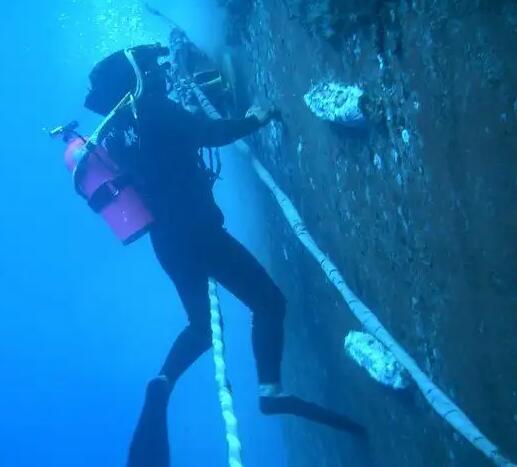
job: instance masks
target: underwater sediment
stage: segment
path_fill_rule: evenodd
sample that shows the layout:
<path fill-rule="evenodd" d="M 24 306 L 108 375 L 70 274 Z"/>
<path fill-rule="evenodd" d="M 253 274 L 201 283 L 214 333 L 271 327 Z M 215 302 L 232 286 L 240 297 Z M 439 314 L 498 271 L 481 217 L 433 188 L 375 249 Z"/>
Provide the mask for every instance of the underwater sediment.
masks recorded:
<path fill-rule="evenodd" d="M 376 313 L 377 317 L 427 374 L 510 459 L 517 460 L 517 354 L 515 302 L 516 216 L 514 206 L 516 195 L 517 64 L 512 46 L 517 36 L 517 5 L 511 1 L 328 1 L 262 0 L 258 1 L 227 1 L 232 27 L 229 36 L 249 60 L 242 62 L 249 80 L 249 95 L 280 106 L 285 124 L 274 124 L 251 142 L 258 157 L 295 204 L 320 247 L 330 256 L 356 294 Z M 292 467 L 359 465 L 394 466 L 482 466 L 494 465 L 435 414 L 419 392 L 410 388 L 397 392 L 376 383 L 344 353 L 343 342 L 348 332 L 361 327 L 298 241 L 265 191 L 274 273 L 289 298 L 285 375 L 287 388 L 353 415 L 369 429 L 369 444 L 366 448 L 345 435 L 297 421 L 284 422 Z"/>

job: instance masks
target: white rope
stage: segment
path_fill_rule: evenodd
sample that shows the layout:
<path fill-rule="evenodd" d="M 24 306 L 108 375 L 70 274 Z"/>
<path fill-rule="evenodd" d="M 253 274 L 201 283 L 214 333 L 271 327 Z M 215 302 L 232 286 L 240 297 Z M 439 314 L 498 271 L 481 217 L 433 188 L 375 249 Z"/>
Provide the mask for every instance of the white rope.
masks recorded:
<path fill-rule="evenodd" d="M 352 312 L 368 332 L 372 334 L 390 350 L 395 357 L 406 369 L 412 377 L 427 401 L 436 412 L 459 433 L 497 465 L 507 467 L 517 467 L 513 463 L 502 455 L 499 450 L 473 423 L 462 410 L 435 385 L 419 367 L 412 357 L 401 347 L 383 326 L 372 311 L 356 296 L 348 286 L 337 268 L 318 246 L 308 231 L 301 217 L 293 204 L 283 191 L 277 185 L 271 175 L 257 159 L 252 158 L 253 167 L 260 178 L 272 193 L 293 231 L 300 241 L 318 262 L 329 280 L 336 287 Z M 243 142 L 239 142 L 239 148 L 250 154 L 250 148 Z"/>
<path fill-rule="evenodd" d="M 241 444 L 238 433 L 238 422 L 234 412 L 233 403 L 233 397 L 229 385 L 226 373 L 226 369 L 223 334 L 222 329 L 222 321 L 217 290 L 217 282 L 210 278 L 209 281 L 209 293 L 210 303 L 213 355 L 215 367 L 215 376 L 218 387 L 218 394 L 223 418 L 225 423 L 229 462 L 229 467 L 242 467 L 241 450 Z M 189 83 L 205 113 L 211 118 L 220 120 L 221 116 L 199 88 L 191 79 Z"/>
<path fill-rule="evenodd" d="M 213 352 L 213 356 L 215 367 L 215 376 L 218 387 L 218 393 L 223 417 L 225 424 L 228 449 L 229 463 L 230 467 L 242 467 L 241 452 L 241 445 L 238 434 L 238 423 L 234 413 L 232 392 L 230 390 L 226 373 L 225 353 L 222 329 L 222 322 L 218 296 L 217 291 L 217 284 L 213 279 L 209 279 L 209 290 L 211 321 Z"/>

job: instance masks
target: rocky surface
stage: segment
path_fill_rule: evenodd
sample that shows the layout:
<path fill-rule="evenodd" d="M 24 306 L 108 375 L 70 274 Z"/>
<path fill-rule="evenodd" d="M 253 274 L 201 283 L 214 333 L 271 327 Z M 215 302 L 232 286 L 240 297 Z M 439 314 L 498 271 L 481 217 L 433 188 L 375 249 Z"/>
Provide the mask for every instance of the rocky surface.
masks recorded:
<path fill-rule="evenodd" d="M 245 48 L 250 96 L 279 105 L 285 124 L 276 124 L 252 142 L 259 157 L 297 206 L 316 240 L 337 264 L 351 287 L 377 314 L 386 327 L 431 377 L 511 459 L 517 462 L 517 345 L 516 246 L 517 62 L 514 57 L 517 34 L 517 3 L 510 0 L 297 1 L 295 0 L 226 1 L 232 5 L 231 37 Z M 347 332 L 360 327 L 295 237 L 269 197 L 268 216 L 274 272 L 290 301 L 285 369 L 287 388 L 349 413 L 369 427 L 369 446 L 362 446 L 344 435 L 297 421 L 285 421 L 291 467 L 370 465 L 385 467 L 479 466 L 492 465 L 439 418 L 415 389 L 400 394 L 379 385 L 345 355 L 342 342 Z M 348 128 L 320 120 L 308 110 L 303 96 L 320 81 L 360 87 L 365 92 L 362 109 L 369 123 L 362 128 Z"/>

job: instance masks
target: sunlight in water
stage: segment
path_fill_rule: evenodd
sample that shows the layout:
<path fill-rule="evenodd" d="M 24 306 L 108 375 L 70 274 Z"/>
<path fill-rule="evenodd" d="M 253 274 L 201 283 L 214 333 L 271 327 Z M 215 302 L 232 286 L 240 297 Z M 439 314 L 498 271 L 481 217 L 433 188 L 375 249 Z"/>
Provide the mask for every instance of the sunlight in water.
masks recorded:
<path fill-rule="evenodd" d="M 145 24 L 146 14 L 144 2 L 136 0 L 117 1 L 113 0 L 74 0 L 66 4 L 66 10 L 59 13 L 58 20 L 62 29 L 68 30 L 71 34 L 75 51 L 85 57 L 90 61 L 95 61 L 120 49 L 145 43 L 154 43 L 164 38 L 157 36 L 156 32 Z"/>

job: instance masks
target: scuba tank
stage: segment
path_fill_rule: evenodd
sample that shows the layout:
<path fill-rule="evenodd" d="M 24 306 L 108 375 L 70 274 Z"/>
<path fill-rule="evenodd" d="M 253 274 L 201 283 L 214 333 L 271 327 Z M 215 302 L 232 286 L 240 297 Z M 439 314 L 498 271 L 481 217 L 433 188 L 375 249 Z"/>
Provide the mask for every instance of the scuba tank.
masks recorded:
<path fill-rule="evenodd" d="M 143 94 L 144 78 L 134 56 L 135 50 L 141 53 L 145 67 L 151 59 L 164 54 L 167 50 L 157 45 L 145 46 L 123 50 L 124 54 L 135 74 L 136 80 L 136 88 L 134 92 L 128 92 L 111 111 L 88 139 L 80 135 L 77 131 L 78 123 L 74 121 L 67 125 L 58 127 L 49 133 L 52 138 L 62 137 L 67 146 L 64 156 L 66 166 L 73 176 L 76 192 L 84 198 L 92 210 L 100 215 L 124 245 L 128 245 L 147 233 L 154 219 L 152 214 L 131 182 L 131 178 L 110 156 L 107 149 L 99 142 L 106 128 L 121 109 L 129 107 L 138 123 L 135 101 Z"/>
<path fill-rule="evenodd" d="M 130 177 L 121 170 L 113 161 L 104 147 L 81 136 L 76 131 L 77 123 L 73 122 L 63 127 L 58 127 L 50 133 L 52 137 L 61 137 L 67 145 L 64 154 L 64 161 L 67 168 L 73 175 L 76 191 L 85 199 L 92 210 L 103 218 L 118 239 L 125 245 L 130 244 L 147 233 L 154 219 L 138 192 L 131 184 Z"/>

